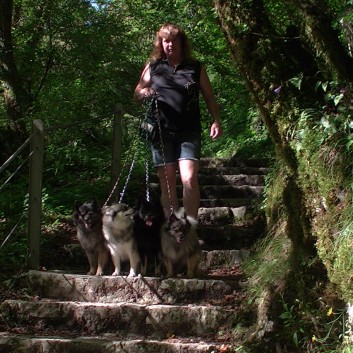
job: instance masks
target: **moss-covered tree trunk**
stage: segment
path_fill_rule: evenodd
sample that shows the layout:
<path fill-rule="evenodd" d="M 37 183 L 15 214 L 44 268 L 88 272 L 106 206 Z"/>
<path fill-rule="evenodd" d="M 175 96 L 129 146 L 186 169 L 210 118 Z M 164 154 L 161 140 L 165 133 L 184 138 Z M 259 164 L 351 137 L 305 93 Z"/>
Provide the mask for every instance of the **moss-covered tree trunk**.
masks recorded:
<path fill-rule="evenodd" d="M 12 38 L 13 4 L 13 0 L 0 0 L 0 63 L 1 75 L 3 79 L 2 86 L 2 95 L 8 119 L 8 126 L 6 131 L 0 131 L 0 163 L 12 149 L 11 146 L 19 144 L 14 142 L 21 142 L 27 135 L 24 122 L 24 118 L 26 111 L 30 105 L 31 99 L 29 95 L 24 88 L 22 81 L 17 68 L 13 47 Z"/>
<path fill-rule="evenodd" d="M 316 59 L 299 36 L 300 28 L 293 25 L 288 26 L 286 33 L 279 32 L 271 22 L 263 0 L 244 1 L 238 0 L 227 1 L 221 0 L 214 0 L 214 4 L 218 14 L 222 27 L 227 38 L 235 61 L 243 75 L 276 149 L 278 163 L 284 165 L 285 173 L 282 194 L 282 201 L 286 211 L 286 233 L 292 244 L 289 260 L 291 264 L 291 271 L 284 274 L 281 282 L 268 287 L 263 296 L 263 300 L 258 312 L 258 326 L 255 333 L 265 330 L 268 312 L 272 304 L 270 299 L 275 297 L 278 291 L 284 289 L 289 278 L 295 272 L 301 271 L 301 261 L 315 252 L 310 236 L 310 221 L 306 207 L 305 194 L 300 182 L 297 156 L 292 147 L 288 132 L 291 125 L 298 120 L 297 112 L 302 109 L 309 108 L 320 98 L 315 91 L 314 87 L 313 78 L 319 71 Z M 303 85 L 300 92 L 288 83 L 294 77 L 301 77 Z M 326 16 L 317 17 L 316 21 L 325 20 Z"/>
<path fill-rule="evenodd" d="M 295 6 L 298 12 L 297 17 L 304 27 L 306 38 L 330 68 L 332 73 L 336 74 L 337 78 L 342 81 L 347 80 L 353 83 L 353 58 L 349 56 L 339 39 L 340 35 L 337 29 L 332 27 L 333 21 L 331 13 L 324 0 L 283 0 L 290 6 Z"/>
<path fill-rule="evenodd" d="M 299 66 L 300 62 L 289 56 L 285 46 L 285 42 L 280 40 L 276 36 L 276 31 L 269 19 L 262 0 L 255 0 L 251 2 L 237 1 L 216 1 L 214 1 L 221 23 L 229 42 L 234 58 L 245 78 L 247 84 L 261 115 L 263 121 L 267 128 L 276 148 L 278 159 L 287 166 L 288 174 L 288 187 L 292 190 L 283 198 L 295 230 L 291 235 L 292 239 L 298 247 L 305 247 L 305 236 L 307 223 L 303 222 L 302 215 L 306 213 L 302 206 L 304 197 L 301 189 L 296 180 L 298 162 L 295 154 L 290 145 L 287 135 L 287 123 L 294 118 L 293 111 L 300 103 L 295 106 L 289 106 L 288 101 L 292 92 L 276 93 L 276 88 L 280 89 L 281 83 L 286 81 L 296 74 L 303 72 L 303 68 Z M 246 30 L 241 29 L 246 27 Z"/>

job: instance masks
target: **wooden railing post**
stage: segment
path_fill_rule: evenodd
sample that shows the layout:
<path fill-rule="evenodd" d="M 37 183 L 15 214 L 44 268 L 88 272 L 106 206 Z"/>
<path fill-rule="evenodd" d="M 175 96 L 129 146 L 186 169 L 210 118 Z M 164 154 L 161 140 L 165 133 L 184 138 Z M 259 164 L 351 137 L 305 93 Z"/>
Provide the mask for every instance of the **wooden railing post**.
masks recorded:
<path fill-rule="evenodd" d="M 122 104 L 118 103 L 117 104 L 114 112 L 113 133 L 112 159 L 111 169 L 110 190 L 112 190 L 116 182 L 121 170 L 121 157 L 122 135 L 122 124 L 123 108 Z"/>
<path fill-rule="evenodd" d="M 43 124 L 41 120 L 38 119 L 33 121 L 32 130 L 32 137 L 30 147 L 31 153 L 29 171 L 29 190 L 28 233 L 28 247 L 29 251 L 28 264 L 28 268 L 34 270 L 38 270 L 39 268 L 40 245 L 41 225 L 41 209 L 42 187 L 43 156 L 44 154 L 44 133 Z"/>

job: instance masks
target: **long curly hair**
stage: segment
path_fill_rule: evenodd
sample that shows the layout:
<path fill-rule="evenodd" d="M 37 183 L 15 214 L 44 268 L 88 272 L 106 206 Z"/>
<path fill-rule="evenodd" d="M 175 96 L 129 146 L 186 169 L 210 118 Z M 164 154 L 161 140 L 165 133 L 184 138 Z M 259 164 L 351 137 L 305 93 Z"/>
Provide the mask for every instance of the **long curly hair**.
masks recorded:
<path fill-rule="evenodd" d="M 154 40 L 153 47 L 152 51 L 149 58 L 150 61 L 158 60 L 166 57 L 162 44 L 162 40 L 168 38 L 180 38 L 182 51 L 181 54 L 183 59 L 192 59 L 192 51 L 191 44 L 186 34 L 183 29 L 179 26 L 171 23 L 165 23 L 157 32 Z"/>

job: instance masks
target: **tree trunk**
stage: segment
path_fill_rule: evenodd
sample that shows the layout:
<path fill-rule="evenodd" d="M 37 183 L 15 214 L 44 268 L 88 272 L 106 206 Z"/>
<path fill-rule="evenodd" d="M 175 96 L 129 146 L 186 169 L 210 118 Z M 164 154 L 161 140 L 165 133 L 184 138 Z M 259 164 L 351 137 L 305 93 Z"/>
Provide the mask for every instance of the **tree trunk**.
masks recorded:
<path fill-rule="evenodd" d="M 13 0 L 0 0 L 0 64 L 2 80 L 3 80 L 2 94 L 8 119 L 8 126 L 0 130 L 1 141 L 1 148 L 0 163 L 12 152 L 12 148 L 24 140 L 28 134 L 26 130 L 25 119 L 26 112 L 31 104 L 31 99 L 29 95 L 23 87 L 22 81 L 17 68 L 13 49 L 12 36 Z"/>
<path fill-rule="evenodd" d="M 262 0 L 245 1 L 239 0 L 228 1 L 222 0 L 214 0 L 214 4 L 235 60 L 240 70 L 244 74 L 246 82 L 276 149 L 278 161 L 286 166 L 287 174 L 284 178 L 285 184 L 282 194 L 282 200 L 287 212 L 287 234 L 292 244 L 292 252 L 289 259 L 292 265 L 292 271 L 300 271 L 300 263 L 302 256 L 312 251 L 312 247 L 308 245 L 308 236 L 310 230 L 305 203 L 305 192 L 301 189 L 298 177 L 298 162 L 295 151 L 291 147 L 287 131 L 290 120 L 295 123 L 297 114 L 293 113 L 298 109 L 309 108 L 305 104 L 318 100 L 307 98 L 315 93 L 309 91 L 301 92 L 283 84 L 296 75 L 303 73 L 308 77 L 316 75 L 317 69 L 316 63 L 310 52 L 297 39 L 292 41 L 284 41 L 272 25 L 267 14 Z M 263 322 L 267 315 L 262 307 L 262 318 L 258 317 L 257 331 L 265 330 L 269 323 Z M 267 296 L 273 300 L 277 290 L 274 285 Z M 278 283 L 278 287 L 284 288 L 283 283 L 291 276 L 288 272 L 283 279 Z M 307 60 L 302 61 L 301 56 L 306 56 Z M 283 91 L 276 93 L 275 88 Z M 268 311 L 272 303 L 268 303 Z"/>
<path fill-rule="evenodd" d="M 347 80 L 353 83 L 353 59 L 349 54 L 339 39 L 340 35 L 338 31 L 332 27 L 333 19 L 331 14 L 324 0 L 284 0 L 289 5 L 294 6 L 298 9 L 300 22 L 305 24 L 305 33 L 312 46 L 316 49 L 316 52 L 322 55 L 327 65 L 329 65 L 332 71 L 336 73 L 338 79 L 343 81 Z"/>

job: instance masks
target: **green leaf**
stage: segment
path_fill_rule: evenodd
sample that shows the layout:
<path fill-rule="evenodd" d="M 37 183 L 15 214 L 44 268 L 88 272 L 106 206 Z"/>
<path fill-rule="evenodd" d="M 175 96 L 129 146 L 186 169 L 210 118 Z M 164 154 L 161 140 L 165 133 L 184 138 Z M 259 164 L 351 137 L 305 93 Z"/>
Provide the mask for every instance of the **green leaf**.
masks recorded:
<path fill-rule="evenodd" d="M 340 94 L 334 98 L 335 107 L 336 106 L 337 106 L 344 96 L 343 94 Z"/>
<path fill-rule="evenodd" d="M 329 82 L 323 82 L 322 85 L 321 85 L 325 93 L 326 91 L 327 93 L 328 83 Z"/>
<path fill-rule="evenodd" d="M 325 116 L 323 116 L 320 121 L 321 124 L 324 128 L 328 128 L 330 125 L 329 119 Z"/>
<path fill-rule="evenodd" d="M 300 90 L 301 88 L 301 86 L 303 78 L 303 74 L 302 73 L 297 76 L 290 79 L 289 82 L 294 85 L 294 86 Z"/>

